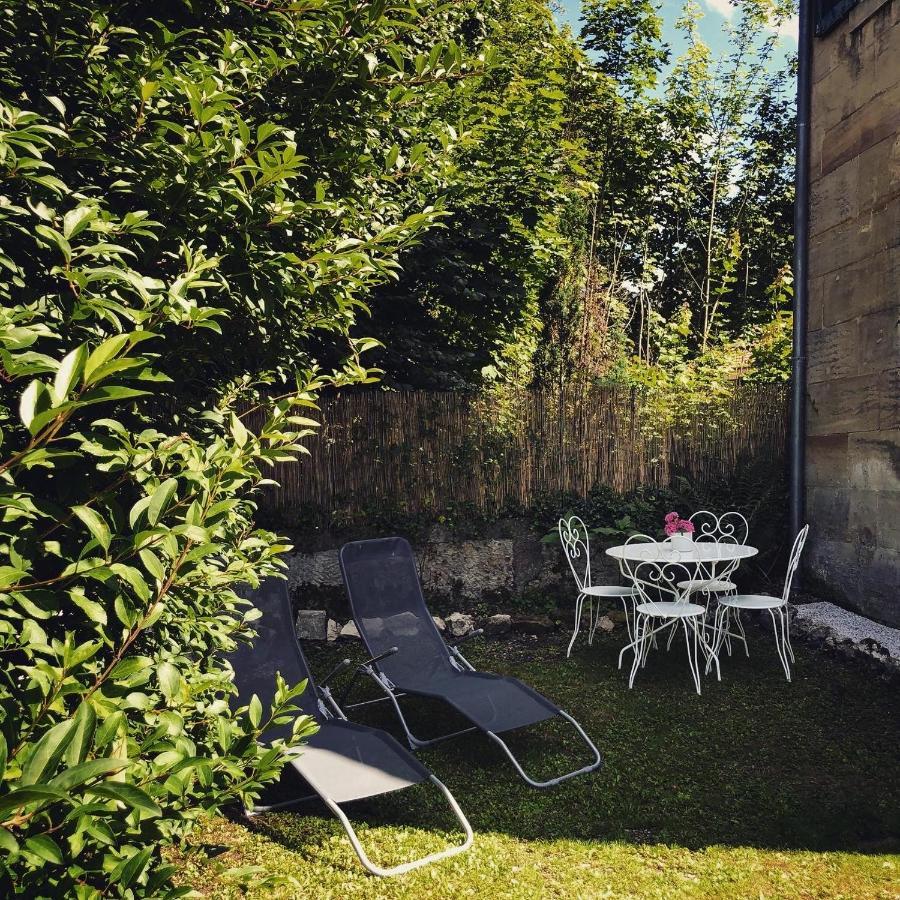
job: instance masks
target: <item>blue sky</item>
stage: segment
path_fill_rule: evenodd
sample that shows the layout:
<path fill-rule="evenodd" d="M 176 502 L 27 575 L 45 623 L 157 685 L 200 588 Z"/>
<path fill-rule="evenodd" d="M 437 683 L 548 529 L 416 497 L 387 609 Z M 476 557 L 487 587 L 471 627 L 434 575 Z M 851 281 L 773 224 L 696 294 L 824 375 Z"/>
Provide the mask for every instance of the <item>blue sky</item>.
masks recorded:
<path fill-rule="evenodd" d="M 724 52 L 726 45 L 726 37 L 723 28 L 727 20 L 736 14 L 734 5 L 727 0 L 698 0 L 705 14 L 699 26 L 702 37 L 716 56 Z M 682 0 L 662 0 L 660 5 L 664 20 L 664 39 L 673 47 L 675 57 L 683 50 L 684 44 L 674 26 L 682 7 Z M 576 35 L 580 30 L 579 18 L 581 5 L 580 0 L 557 0 L 560 7 L 560 18 L 571 26 Z M 792 52 L 796 49 L 796 19 L 785 24 L 780 31 L 780 44 L 785 54 Z"/>

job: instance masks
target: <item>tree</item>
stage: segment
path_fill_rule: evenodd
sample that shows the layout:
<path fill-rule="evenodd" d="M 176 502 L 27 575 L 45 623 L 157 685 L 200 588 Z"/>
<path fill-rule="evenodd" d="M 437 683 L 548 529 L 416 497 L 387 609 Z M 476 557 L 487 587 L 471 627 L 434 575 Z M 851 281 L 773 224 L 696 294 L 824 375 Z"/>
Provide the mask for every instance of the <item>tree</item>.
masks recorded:
<path fill-rule="evenodd" d="M 284 723 L 302 686 L 280 683 L 273 709 L 230 707 L 233 677 L 224 654 L 252 634 L 253 616 L 234 589 L 280 571 L 284 543 L 255 524 L 255 497 L 272 462 L 296 460 L 316 423 L 307 417 L 322 386 L 364 382 L 373 376 L 359 359 L 366 342 L 349 332 L 370 288 L 397 271 L 399 252 L 440 218 L 438 195 L 455 146 L 451 128 L 418 112 L 431 90 L 482 71 L 483 63 L 451 38 L 470 17 L 471 6 L 334 0 L 285 6 L 265 2 L 76 3 L 9 0 L 0 23 L 0 264 L 8 275 L 0 284 L 2 452 L 0 456 L 0 649 L 5 663 L 0 688 L 0 890 L 29 897 L 177 896 L 159 853 L 203 814 L 230 802 L 251 800 L 284 763 L 284 745 L 257 743 L 270 722 Z M 297 718 L 294 740 L 310 733 L 310 720 Z M 331 372 L 315 366 L 330 357 L 339 360 Z"/>
<path fill-rule="evenodd" d="M 381 361 L 392 383 L 437 387 L 475 387 L 496 381 L 529 382 L 540 334 L 539 300 L 572 250 L 562 223 L 570 206 L 586 193 L 581 147 L 568 134 L 568 86 L 584 60 L 570 35 L 559 30 L 544 0 L 492 0 L 484 5 L 483 31 L 492 49 L 490 73 L 483 79 L 453 84 L 435 96 L 430 113 L 439 121 L 473 122 L 448 173 L 443 222 L 402 256 L 400 277 L 378 289 L 372 298 L 373 320 L 363 326 L 386 344 Z"/>

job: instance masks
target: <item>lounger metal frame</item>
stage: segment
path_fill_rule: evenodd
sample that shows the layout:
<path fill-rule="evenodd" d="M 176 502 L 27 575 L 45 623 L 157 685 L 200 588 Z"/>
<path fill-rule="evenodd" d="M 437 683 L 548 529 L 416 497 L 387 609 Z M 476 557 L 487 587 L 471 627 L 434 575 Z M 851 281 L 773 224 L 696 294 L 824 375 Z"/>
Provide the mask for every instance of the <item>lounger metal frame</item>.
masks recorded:
<path fill-rule="evenodd" d="M 457 855 L 466 851 L 472 846 L 474 835 L 471 825 L 450 791 L 435 775 L 428 770 L 428 780 L 441 791 L 463 830 L 465 837 L 462 843 L 392 867 L 380 867 L 369 858 L 352 824 L 338 803 L 324 793 L 320 793 L 296 766 L 298 774 L 313 788 L 313 794 L 274 804 L 244 807 L 244 815 L 250 818 L 263 813 L 290 808 L 315 799 L 320 799 L 342 825 L 361 864 L 370 874 L 380 877 L 397 876 L 437 861 Z M 344 663 L 336 668 L 325 680 L 321 686 L 315 684 L 295 637 L 294 643 L 303 668 L 308 672 L 307 690 L 313 691 L 319 713 L 324 721 L 336 719 L 349 721 L 327 686 L 327 680 L 344 668 Z M 296 755 L 302 757 L 302 745 L 296 749 Z"/>
<path fill-rule="evenodd" d="M 410 691 L 400 692 L 387 675 L 377 669 L 377 663 L 372 662 L 359 666 L 359 670 L 369 676 L 386 696 L 392 703 L 411 749 L 415 750 L 431 746 L 449 739 L 483 729 L 473 726 L 426 740 L 416 737 L 410 729 L 399 703 L 399 698 L 410 695 Z M 564 710 L 558 709 L 559 715 L 571 723 L 578 733 L 594 754 L 594 760 L 587 765 L 551 779 L 540 781 L 534 779 L 526 773 L 506 742 L 497 733 L 484 729 L 485 734 L 500 746 L 520 776 L 531 786 L 537 788 L 548 788 L 580 775 L 595 771 L 603 765 L 601 753 L 577 721 Z M 451 664 L 460 671 L 477 671 L 462 654 L 457 646 L 447 646 Z M 390 654 L 381 654 L 381 658 Z"/>

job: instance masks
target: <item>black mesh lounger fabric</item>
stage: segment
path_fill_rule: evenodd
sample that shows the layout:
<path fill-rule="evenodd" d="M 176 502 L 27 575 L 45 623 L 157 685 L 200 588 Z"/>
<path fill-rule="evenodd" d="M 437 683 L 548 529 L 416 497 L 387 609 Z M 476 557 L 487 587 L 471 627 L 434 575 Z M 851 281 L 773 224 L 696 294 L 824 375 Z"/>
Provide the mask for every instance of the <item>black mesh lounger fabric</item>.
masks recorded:
<path fill-rule="evenodd" d="M 379 668 L 398 689 L 408 693 L 443 699 L 483 730 L 498 733 L 540 722 L 559 714 L 559 709 L 543 696 L 514 678 L 479 672 L 459 671 L 452 663 L 446 646 L 425 604 L 411 547 L 405 539 L 395 537 L 349 543 L 341 549 L 340 564 L 355 620 L 369 652 L 375 656 L 395 646 L 400 650 L 377 663 Z"/>
<path fill-rule="evenodd" d="M 234 701 L 234 707 L 247 704 L 254 693 L 258 695 L 265 711 L 269 709 L 275 693 L 275 675 L 278 671 L 289 685 L 308 679 L 308 689 L 295 701 L 302 711 L 316 719 L 321 729 L 300 748 L 300 755 L 290 763 L 314 791 L 339 803 L 386 793 L 428 780 L 430 774 L 411 754 L 386 732 L 336 719 L 326 719 L 319 710 L 309 669 L 295 636 L 286 584 L 283 580 L 270 578 L 248 596 L 263 615 L 253 624 L 258 633 L 252 644 L 241 644 L 229 658 L 234 670 L 238 696 Z M 291 733 L 291 723 L 271 728 L 263 735 L 264 739 L 288 738 Z"/>

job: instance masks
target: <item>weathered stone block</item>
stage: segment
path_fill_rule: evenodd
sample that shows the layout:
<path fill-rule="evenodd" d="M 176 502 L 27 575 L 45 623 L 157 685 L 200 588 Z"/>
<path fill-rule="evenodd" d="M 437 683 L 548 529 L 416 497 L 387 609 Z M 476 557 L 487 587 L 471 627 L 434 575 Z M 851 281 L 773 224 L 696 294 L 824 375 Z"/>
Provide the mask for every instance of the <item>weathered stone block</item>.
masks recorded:
<path fill-rule="evenodd" d="M 337 640 L 340 635 L 340 626 L 334 619 L 328 619 L 326 633 L 327 642 L 333 642 Z"/>
<path fill-rule="evenodd" d="M 462 637 L 468 634 L 474 630 L 474 619 L 472 615 L 455 612 L 446 617 L 446 625 L 451 636 L 456 637 Z"/>
<path fill-rule="evenodd" d="M 342 627 L 339 633 L 339 638 L 346 640 L 361 640 L 360 635 L 357 627 L 354 621 L 350 620 Z"/>
<path fill-rule="evenodd" d="M 480 541 L 467 541 L 429 544 L 422 556 L 421 569 L 422 584 L 425 591 L 442 595 L 457 596 L 467 599 L 479 599 L 487 592 L 513 592 L 513 543 L 506 538 Z"/>
<path fill-rule="evenodd" d="M 806 449 L 806 465 L 807 481 L 810 486 L 846 486 L 849 478 L 848 452 L 849 438 L 846 434 L 814 436 L 808 439 Z"/>
<path fill-rule="evenodd" d="M 850 486 L 857 489 L 881 491 L 900 491 L 900 429 L 857 433 L 848 436 L 848 465 Z"/>
<path fill-rule="evenodd" d="M 547 616 L 531 616 L 517 615 L 512 618 L 512 630 L 518 633 L 536 635 L 549 633 L 554 630 L 554 624 Z"/>
<path fill-rule="evenodd" d="M 830 273 L 823 281 L 823 322 L 826 327 L 894 307 L 897 301 L 896 288 L 900 271 L 900 249 L 893 247 L 879 252 L 847 267 Z"/>
<path fill-rule="evenodd" d="M 325 610 L 306 610 L 302 609 L 297 612 L 295 624 L 296 633 L 298 638 L 306 640 L 326 640 L 328 618 Z"/>
<path fill-rule="evenodd" d="M 890 203 L 861 213 L 856 217 L 813 236 L 810 242 L 810 302 L 813 307 L 818 307 L 817 285 L 821 285 L 820 277 L 874 256 L 880 252 L 900 244 L 900 204 Z M 811 318 L 811 327 L 822 327 L 816 323 Z"/>
<path fill-rule="evenodd" d="M 858 173 L 859 167 L 858 158 L 853 158 L 827 174 L 822 175 L 810 185 L 810 229 L 813 234 L 819 234 L 857 216 L 859 209 Z"/>
<path fill-rule="evenodd" d="M 846 540 L 849 511 L 849 495 L 845 489 L 829 487 L 814 487 L 807 492 L 807 517 L 811 525 L 811 531 L 817 538 L 831 540 Z"/>
<path fill-rule="evenodd" d="M 493 636 L 499 635 L 507 633 L 511 630 L 512 622 L 512 617 L 507 614 L 496 614 L 489 617 L 486 621 L 484 626 L 485 634 Z"/>
<path fill-rule="evenodd" d="M 813 383 L 857 375 L 860 356 L 857 351 L 859 326 L 858 321 L 854 320 L 809 332 L 808 337 L 808 382 Z"/>
<path fill-rule="evenodd" d="M 896 307 L 865 316 L 859 320 L 858 345 L 854 350 L 858 354 L 860 374 L 878 373 L 895 366 L 900 357 L 900 312 Z M 900 278 L 896 288 L 900 292 Z M 895 302 L 900 303 L 900 297 L 895 297 Z"/>
<path fill-rule="evenodd" d="M 880 403 L 879 416 L 879 427 L 883 430 L 888 430 L 900 428 L 900 368 L 894 368 L 882 372 L 879 378 L 879 399 Z M 900 362 L 899 358 L 895 358 L 894 363 Z"/>
<path fill-rule="evenodd" d="M 876 430 L 879 426 L 881 400 L 878 382 L 868 376 L 856 376 L 808 385 L 808 432 L 812 436 L 860 431 Z"/>
<path fill-rule="evenodd" d="M 881 548 L 867 548 L 862 545 L 824 539 L 814 536 L 811 529 L 806 566 L 813 575 L 831 589 L 844 605 L 876 620 L 900 627 L 900 552 Z"/>
<path fill-rule="evenodd" d="M 851 160 L 858 157 L 867 150 L 900 131 L 900 83 L 895 83 L 881 95 L 873 98 L 851 116 L 841 121 L 825 133 L 822 146 L 821 171 L 824 176 Z"/>
<path fill-rule="evenodd" d="M 447 627 L 444 619 L 438 616 L 432 616 L 435 625 L 440 632 L 445 632 Z"/>
<path fill-rule="evenodd" d="M 895 551 L 900 551 L 900 492 L 891 492 L 885 491 L 877 494 L 877 543 L 880 548 Z"/>
<path fill-rule="evenodd" d="M 298 553 L 292 554 L 289 559 L 288 579 L 289 587 L 293 589 L 302 584 L 308 584 L 334 586 L 340 586 L 342 582 L 338 561 L 338 551 L 334 549 L 310 554 Z"/>
<path fill-rule="evenodd" d="M 880 543 L 878 539 L 878 492 L 851 490 L 847 492 L 848 502 L 847 537 L 851 541 L 865 547 L 873 548 Z"/>

